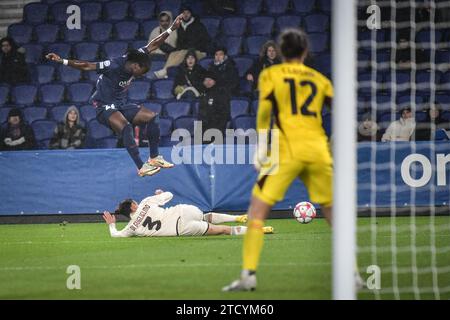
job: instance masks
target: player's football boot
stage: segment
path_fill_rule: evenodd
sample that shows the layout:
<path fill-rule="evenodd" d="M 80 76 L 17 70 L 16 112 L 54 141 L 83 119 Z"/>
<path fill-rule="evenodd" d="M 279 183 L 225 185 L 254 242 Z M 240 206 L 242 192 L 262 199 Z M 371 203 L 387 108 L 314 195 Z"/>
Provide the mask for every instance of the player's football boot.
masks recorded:
<path fill-rule="evenodd" d="M 273 234 L 274 232 L 274 228 L 270 226 L 267 226 L 263 227 L 263 230 L 264 234 Z"/>
<path fill-rule="evenodd" d="M 246 214 L 242 215 L 236 217 L 236 222 L 242 223 L 246 223 L 248 220 L 248 215 Z"/>
<path fill-rule="evenodd" d="M 229 285 L 222 288 L 223 293 L 224 292 L 243 291 L 255 291 L 257 282 L 255 274 L 250 275 L 247 270 L 242 270 L 240 279 L 234 281 Z"/>
<path fill-rule="evenodd" d="M 157 157 L 148 159 L 147 163 L 151 165 L 151 166 L 163 168 L 171 168 L 175 165 L 165 160 L 162 155 L 158 155 Z"/>
<path fill-rule="evenodd" d="M 160 171 L 160 167 L 158 167 L 154 166 L 147 162 L 141 167 L 142 168 L 138 171 L 138 175 L 141 177 L 147 176 L 151 176 L 159 172 Z"/>

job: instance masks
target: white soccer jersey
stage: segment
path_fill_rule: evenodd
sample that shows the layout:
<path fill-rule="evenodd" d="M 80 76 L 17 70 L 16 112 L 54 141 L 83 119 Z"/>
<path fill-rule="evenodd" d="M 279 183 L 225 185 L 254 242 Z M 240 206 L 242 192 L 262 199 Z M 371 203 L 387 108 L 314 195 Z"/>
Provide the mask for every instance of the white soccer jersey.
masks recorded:
<path fill-rule="evenodd" d="M 178 223 L 182 214 L 182 206 L 178 206 L 170 207 L 166 209 L 161 207 L 173 198 L 173 194 L 169 192 L 164 192 L 158 195 L 148 197 L 141 201 L 135 213 L 125 228 L 118 232 L 114 223 L 109 225 L 110 231 L 112 237 L 123 237 L 140 236 L 144 237 L 157 236 L 179 236 Z"/>

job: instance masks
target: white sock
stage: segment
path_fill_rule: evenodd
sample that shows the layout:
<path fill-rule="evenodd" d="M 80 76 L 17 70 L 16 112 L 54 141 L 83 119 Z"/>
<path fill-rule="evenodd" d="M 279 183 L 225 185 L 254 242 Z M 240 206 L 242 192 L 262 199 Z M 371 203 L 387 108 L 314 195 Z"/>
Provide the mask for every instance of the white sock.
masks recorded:
<path fill-rule="evenodd" d="M 212 212 L 204 215 L 204 220 L 213 224 L 220 224 L 226 222 L 235 222 L 237 216 L 226 214 L 214 213 Z"/>
<path fill-rule="evenodd" d="M 231 235 L 244 235 L 246 233 L 247 229 L 247 227 L 243 226 L 235 226 L 231 227 Z"/>

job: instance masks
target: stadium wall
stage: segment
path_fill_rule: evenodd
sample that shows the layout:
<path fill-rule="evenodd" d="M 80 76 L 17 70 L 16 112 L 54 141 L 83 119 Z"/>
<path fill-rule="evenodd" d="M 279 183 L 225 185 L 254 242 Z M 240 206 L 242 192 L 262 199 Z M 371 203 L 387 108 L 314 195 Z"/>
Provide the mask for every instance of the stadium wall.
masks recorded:
<path fill-rule="evenodd" d="M 129 197 L 139 200 L 151 194 L 158 188 L 170 191 L 175 195 L 170 205 L 182 203 L 195 204 L 205 211 L 246 211 L 256 174 L 251 164 L 247 164 L 252 157 L 253 147 L 243 145 L 205 146 L 185 147 L 181 149 L 161 148 L 161 153 L 168 159 L 177 160 L 182 155 L 193 164 L 181 164 L 171 169 L 166 169 L 152 177 L 140 178 L 125 149 L 93 149 L 66 151 L 29 151 L 0 153 L 0 216 L 48 215 L 100 213 L 104 210 L 113 210 L 119 201 Z M 450 144 L 446 142 L 402 143 L 393 144 L 379 143 L 362 143 L 358 145 L 358 208 L 390 208 L 392 199 L 395 207 L 424 206 L 440 206 L 449 209 L 450 197 Z M 283 201 L 276 205 L 275 210 L 291 210 L 293 204 L 308 198 L 305 188 L 299 181 L 295 181 Z M 391 174 L 390 158 L 395 156 L 395 175 Z M 141 148 L 142 157 L 148 156 L 148 148 Z"/>

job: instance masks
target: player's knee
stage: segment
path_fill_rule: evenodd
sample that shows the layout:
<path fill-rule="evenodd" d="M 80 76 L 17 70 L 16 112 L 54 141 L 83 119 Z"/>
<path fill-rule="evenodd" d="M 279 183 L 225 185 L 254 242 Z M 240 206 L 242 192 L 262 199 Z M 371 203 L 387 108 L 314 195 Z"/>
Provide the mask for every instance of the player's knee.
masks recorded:
<path fill-rule="evenodd" d="M 133 133 L 133 128 L 130 123 L 127 123 L 123 128 L 120 134 L 119 133 L 119 138 L 121 138 L 125 147 L 130 147 L 136 145 L 136 144 Z"/>

